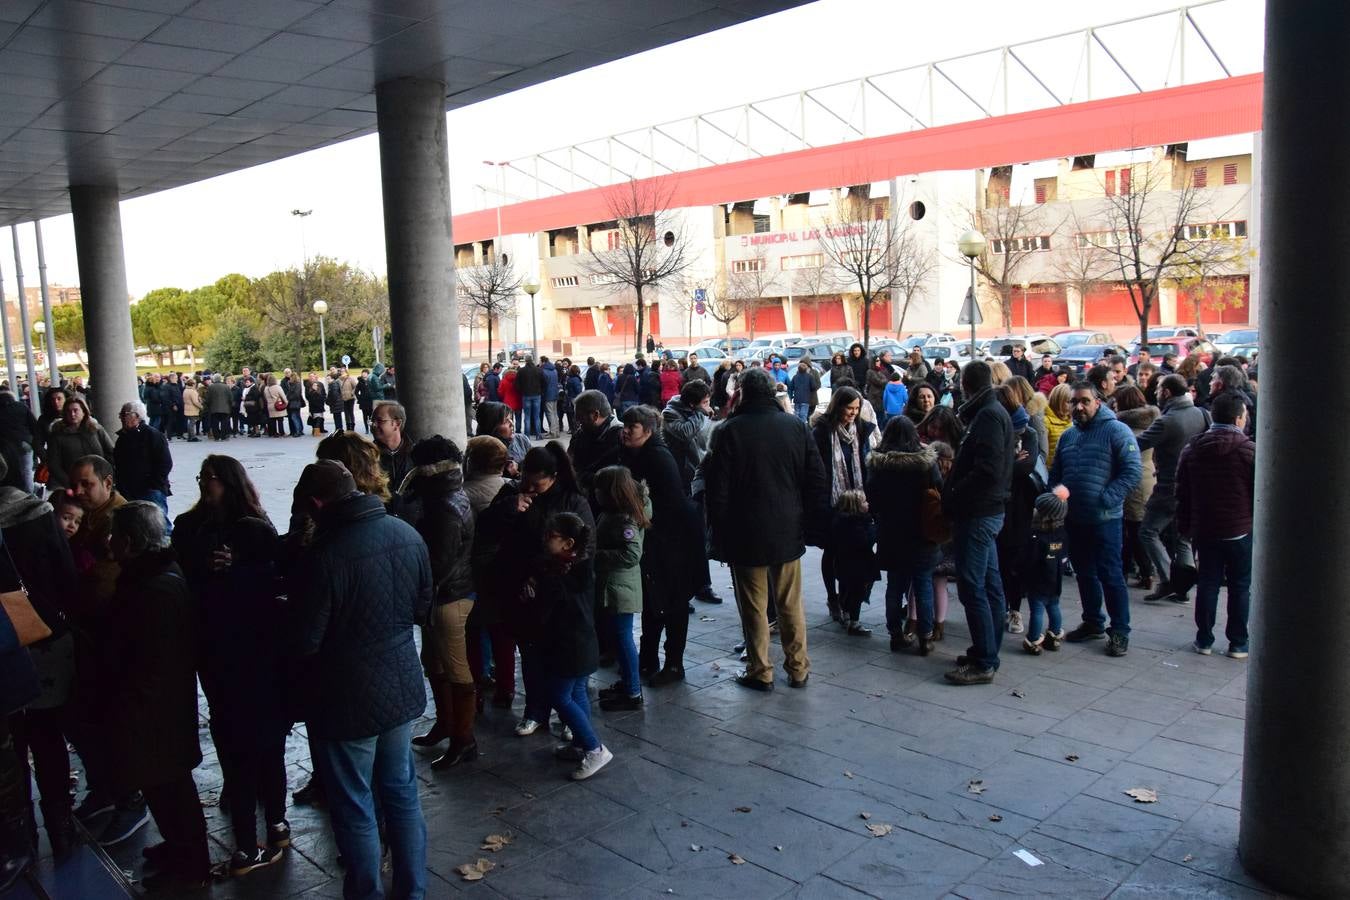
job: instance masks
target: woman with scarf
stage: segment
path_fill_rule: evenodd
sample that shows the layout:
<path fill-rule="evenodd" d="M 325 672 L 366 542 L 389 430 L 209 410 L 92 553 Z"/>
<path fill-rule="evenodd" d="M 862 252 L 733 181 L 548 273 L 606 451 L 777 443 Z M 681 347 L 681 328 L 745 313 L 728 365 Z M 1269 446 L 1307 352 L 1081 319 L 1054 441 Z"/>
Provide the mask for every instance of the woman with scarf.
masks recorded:
<path fill-rule="evenodd" d="M 870 440 L 876 426 L 860 417 L 863 401 L 861 394 L 851 386 L 834 391 L 826 411 L 815 419 L 812 434 L 831 483 L 830 501 L 832 510 L 845 490 L 864 490 L 867 460 L 871 450 Z M 834 568 L 834 549 L 828 542 L 822 553 L 821 570 L 827 593 L 827 604 L 832 618 L 838 621 L 841 616 L 837 578 Z"/>

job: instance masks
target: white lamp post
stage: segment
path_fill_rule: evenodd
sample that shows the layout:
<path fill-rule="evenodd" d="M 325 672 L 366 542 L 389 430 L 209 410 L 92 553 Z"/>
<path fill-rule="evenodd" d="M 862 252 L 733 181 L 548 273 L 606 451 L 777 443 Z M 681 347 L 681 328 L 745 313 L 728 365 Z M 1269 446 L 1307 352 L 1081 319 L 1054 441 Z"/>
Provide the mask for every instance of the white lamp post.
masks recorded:
<path fill-rule="evenodd" d="M 326 351 L 326 339 L 324 329 L 324 318 L 329 308 L 327 303 L 324 300 L 320 299 L 314 302 L 312 308 L 319 318 L 319 325 L 321 341 L 321 347 L 322 367 L 325 374 L 328 370 L 328 365 Z"/>
<path fill-rule="evenodd" d="M 539 353 L 539 349 L 537 335 L 537 324 L 535 308 L 535 295 L 540 291 L 540 284 L 531 278 L 522 285 L 522 289 L 526 292 L 530 299 L 530 307 L 532 334 L 533 354 L 537 357 Z"/>
<path fill-rule="evenodd" d="M 972 362 L 976 357 L 976 350 L 975 295 L 976 279 L 975 260 L 982 255 L 986 247 L 986 239 L 978 230 L 972 229 L 962 234 L 958 240 L 958 246 L 960 253 L 968 259 L 970 270 L 971 321 L 970 352 L 970 358 Z"/>
<path fill-rule="evenodd" d="M 46 326 L 44 321 L 40 319 L 33 324 L 32 330 L 37 336 L 39 344 L 47 355 L 49 367 L 54 368 L 54 358 L 45 340 Z M 51 383 L 55 384 L 55 379 L 53 378 Z"/>

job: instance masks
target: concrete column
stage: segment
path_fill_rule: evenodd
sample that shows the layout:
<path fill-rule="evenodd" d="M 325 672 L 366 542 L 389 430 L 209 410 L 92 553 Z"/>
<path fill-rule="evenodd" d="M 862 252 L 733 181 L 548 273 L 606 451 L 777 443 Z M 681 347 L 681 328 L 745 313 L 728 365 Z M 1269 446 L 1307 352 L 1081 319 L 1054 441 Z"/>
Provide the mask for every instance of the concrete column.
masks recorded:
<path fill-rule="evenodd" d="M 90 367 L 90 397 L 93 415 L 111 432 L 116 430 L 121 404 L 138 398 L 135 361 L 121 225 L 118 188 L 109 186 L 83 185 L 69 188 L 79 275 L 81 283 L 83 319 Z"/>
<path fill-rule="evenodd" d="M 1327 449 L 1343 446 L 1350 393 L 1319 391 L 1314 414 L 1306 402 L 1269 402 L 1260 406 L 1255 502 L 1252 655 L 1249 665 L 1239 854 L 1247 870 L 1281 893 L 1313 897 L 1350 896 L 1350 808 L 1345 801 L 1350 792 L 1350 670 L 1345 667 L 1343 650 L 1350 642 L 1350 570 L 1344 552 L 1350 544 L 1350 456 Z M 1307 388 L 1306 341 L 1311 330 L 1335 343 L 1350 333 L 1350 262 L 1336 249 L 1350 243 L 1350 219 L 1344 215 L 1344 198 L 1350 195 L 1350 95 L 1342 89 L 1350 70 L 1344 47 L 1350 35 L 1350 5 L 1320 4 L 1306 15 L 1293 14 L 1288 4 L 1268 1 L 1266 18 L 1260 251 L 1262 342 L 1271 360 L 1262 366 L 1262 397 L 1296 397 Z"/>
<path fill-rule="evenodd" d="M 1261 225 L 1262 179 L 1261 171 L 1263 163 L 1262 141 L 1264 135 L 1259 131 L 1253 134 L 1252 170 L 1252 179 L 1249 198 L 1248 233 L 1248 244 L 1250 248 L 1257 249 L 1261 247 L 1262 230 Z M 1261 262 L 1257 257 L 1249 262 L 1249 303 L 1248 322 L 1251 327 L 1258 327 L 1260 314 Z"/>
<path fill-rule="evenodd" d="M 407 410 L 407 431 L 411 440 L 440 433 L 462 445 L 466 441 L 457 302 L 453 287 L 453 263 L 444 82 L 401 77 L 378 85 L 376 91 L 387 264 L 394 359 L 398 375 L 399 399 Z"/>

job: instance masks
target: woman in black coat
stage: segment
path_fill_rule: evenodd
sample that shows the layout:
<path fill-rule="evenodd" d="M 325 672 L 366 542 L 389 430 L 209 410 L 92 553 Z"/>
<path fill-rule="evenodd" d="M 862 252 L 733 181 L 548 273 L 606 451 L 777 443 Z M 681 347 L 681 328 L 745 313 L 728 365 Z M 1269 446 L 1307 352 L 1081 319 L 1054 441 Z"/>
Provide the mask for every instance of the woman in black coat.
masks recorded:
<path fill-rule="evenodd" d="M 175 519 L 172 544 L 196 601 L 200 678 L 210 706 L 210 728 L 222 769 L 238 859 L 231 859 L 232 869 L 258 864 L 256 808 L 263 806 L 267 831 L 267 859 L 273 859 L 290 838 L 285 816 L 285 738 L 291 727 L 278 686 L 285 683 L 285 667 L 279 622 L 283 614 L 276 566 L 277 536 L 242 465 L 232 457 L 212 454 L 203 461 L 199 475 L 200 499 L 194 507 Z"/>
<path fill-rule="evenodd" d="M 854 342 L 848 350 L 847 363 L 852 373 L 854 384 L 859 387 L 865 386 L 867 374 L 871 367 L 866 350 L 861 343 Z"/>
<path fill-rule="evenodd" d="M 311 432 L 315 437 L 326 433 L 324 418 L 326 402 L 326 391 L 321 381 L 312 374 L 306 383 L 305 394 L 309 412 Z"/>
<path fill-rule="evenodd" d="M 622 417 L 620 464 L 629 468 L 634 478 L 645 482 L 652 507 L 651 525 L 645 536 L 641 566 L 643 582 L 642 634 L 639 652 L 639 669 L 653 688 L 684 680 L 684 654 L 688 629 L 688 602 L 700 585 L 694 573 L 703 571 L 706 558 L 703 522 L 696 507 L 685 494 L 684 485 L 673 455 L 660 436 L 661 414 L 651 406 L 640 406 L 629 409 Z M 658 666 L 661 629 L 666 631 L 665 666 Z"/>
<path fill-rule="evenodd" d="M 196 611 L 186 580 L 167 546 L 163 513 L 155 504 L 139 500 L 119 507 L 112 514 L 110 547 L 120 566 L 116 594 L 109 607 L 116 610 L 101 643 L 99 730 L 106 756 L 110 792 L 117 797 L 140 789 L 143 793 L 165 843 L 146 850 L 160 871 L 144 880 L 148 888 L 165 887 L 181 890 L 203 888 L 209 879 L 210 861 L 205 822 L 191 771 L 203 760 L 198 737 L 196 658 Z"/>
<path fill-rule="evenodd" d="M 864 489 L 867 460 L 870 453 L 869 439 L 876 427 L 860 417 L 862 395 L 852 387 L 846 386 L 833 392 L 827 410 L 816 418 L 812 426 L 812 435 L 830 483 L 830 503 L 831 515 L 840 495 L 846 491 Z M 828 539 L 822 553 L 821 570 L 827 593 L 827 605 L 833 620 L 840 621 L 837 584 L 834 567 L 833 539 Z"/>
<path fill-rule="evenodd" d="M 935 452 L 921 446 L 915 426 L 909 417 L 897 416 L 887 423 L 880 446 L 869 458 L 866 480 L 868 503 L 877 524 L 877 559 L 879 568 L 887 572 L 886 616 L 892 651 L 897 651 L 913 643 L 906 634 L 906 594 L 913 596 L 916 604 L 920 655 L 927 655 L 931 649 L 934 625 L 933 571 L 939 559 L 938 545 L 925 534 L 923 529 L 925 496 L 929 490 L 941 490 L 941 480 Z"/>
<path fill-rule="evenodd" d="M 1009 633 L 1020 634 L 1025 630 L 1020 612 L 1025 590 L 1022 572 L 1032 534 L 1031 523 L 1036 496 L 1040 492 L 1031 478 L 1039 456 L 1039 440 L 1016 391 L 1006 384 L 995 387 L 998 399 L 1011 416 L 1016 454 L 1012 468 L 1010 494 L 1006 502 L 1003 526 L 996 540 L 1000 574 L 1008 609 L 1006 627 Z"/>

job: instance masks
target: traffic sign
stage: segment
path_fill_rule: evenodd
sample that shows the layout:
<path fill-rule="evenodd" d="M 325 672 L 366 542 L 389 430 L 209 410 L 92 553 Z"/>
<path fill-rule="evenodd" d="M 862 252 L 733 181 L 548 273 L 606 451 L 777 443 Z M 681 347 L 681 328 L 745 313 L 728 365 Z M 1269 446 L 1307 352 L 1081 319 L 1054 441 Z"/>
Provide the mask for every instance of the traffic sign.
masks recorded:
<path fill-rule="evenodd" d="M 701 299 L 695 303 L 695 312 L 700 316 L 704 315 L 706 311 L 706 307 L 705 303 Z"/>
<path fill-rule="evenodd" d="M 698 288 L 693 291 L 695 301 L 701 304 L 706 303 L 706 289 Z"/>
<path fill-rule="evenodd" d="M 344 354 L 341 359 L 344 366 L 349 366 L 351 362 L 351 358 L 349 354 Z"/>
<path fill-rule="evenodd" d="M 975 299 L 974 289 L 968 287 L 958 321 L 959 325 L 981 325 L 983 321 L 982 313 Z"/>

